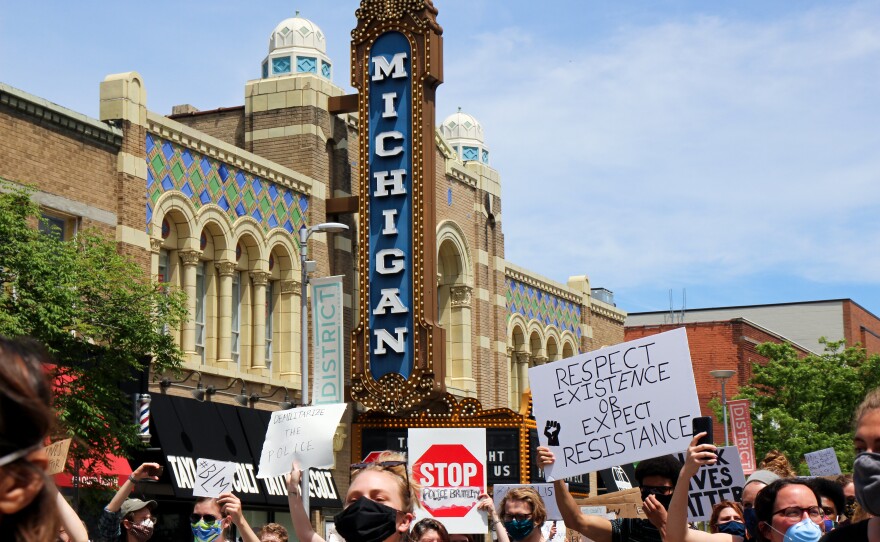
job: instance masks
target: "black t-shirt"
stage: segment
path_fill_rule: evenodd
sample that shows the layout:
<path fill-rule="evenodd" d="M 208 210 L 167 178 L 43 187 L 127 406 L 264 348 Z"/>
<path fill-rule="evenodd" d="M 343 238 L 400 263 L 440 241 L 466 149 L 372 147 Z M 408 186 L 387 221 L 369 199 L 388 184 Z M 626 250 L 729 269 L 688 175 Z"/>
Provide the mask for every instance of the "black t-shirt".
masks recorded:
<path fill-rule="evenodd" d="M 868 520 L 864 520 L 859 522 L 840 527 L 826 534 L 819 542 L 868 542 Z"/>

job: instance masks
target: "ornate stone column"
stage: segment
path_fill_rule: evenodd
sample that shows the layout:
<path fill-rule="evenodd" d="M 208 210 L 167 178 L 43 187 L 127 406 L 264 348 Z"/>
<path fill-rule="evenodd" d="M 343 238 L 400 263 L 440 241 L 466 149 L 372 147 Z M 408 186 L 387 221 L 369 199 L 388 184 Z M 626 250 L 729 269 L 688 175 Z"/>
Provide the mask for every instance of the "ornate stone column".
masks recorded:
<path fill-rule="evenodd" d="M 252 322 L 252 369 L 266 369 L 265 355 L 266 317 L 266 287 L 270 275 L 268 272 L 260 271 L 254 271 L 250 273 L 251 280 L 254 286 L 252 307 L 253 311 Z"/>
<path fill-rule="evenodd" d="M 518 400 L 517 396 L 518 388 L 518 369 L 516 364 L 515 351 L 513 347 L 507 346 L 508 390 L 509 404 L 511 409 L 516 410 L 518 409 Z"/>
<path fill-rule="evenodd" d="M 453 389 L 459 390 L 466 396 L 476 397 L 476 381 L 473 375 L 472 359 L 473 355 L 471 339 L 472 334 L 471 317 L 471 309 L 472 287 L 462 284 L 450 285 L 450 298 L 451 310 L 448 333 L 452 336 L 451 352 L 447 352 L 447 357 L 450 361 L 450 377 L 449 381 Z"/>
<path fill-rule="evenodd" d="M 296 280 L 285 280 L 280 282 L 279 310 L 281 331 L 281 345 L 279 351 L 279 373 L 282 379 L 288 380 L 294 387 L 301 386 L 299 326 L 300 322 L 299 316 L 300 308 L 299 297 L 301 293 L 301 282 Z"/>
<path fill-rule="evenodd" d="M 187 296 L 188 319 L 183 325 L 181 341 L 181 347 L 189 359 L 195 359 L 196 355 L 195 348 L 195 326 L 196 304 L 196 283 L 197 271 L 196 267 L 200 262 L 201 251 L 193 250 L 181 250 L 179 253 L 183 267 L 183 289 Z"/>
<path fill-rule="evenodd" d="M 217 307 L 218 333 L 217 362 L 219 366 L 224 367 L 232 363 L 231 344 L 231 333 L 232 287 L 233 277 L 236 272 L 236 262 L 223 261 L 215 264 L 218 271 L 218 286 Z"/>
<path fill-rule="evenodd" d="M 516 352 L 517 367 L 519 375 L 518 398 L 520 400 L 525 390 L 529 388 L 528 371 L 530 354 L 527 352 Z"/>

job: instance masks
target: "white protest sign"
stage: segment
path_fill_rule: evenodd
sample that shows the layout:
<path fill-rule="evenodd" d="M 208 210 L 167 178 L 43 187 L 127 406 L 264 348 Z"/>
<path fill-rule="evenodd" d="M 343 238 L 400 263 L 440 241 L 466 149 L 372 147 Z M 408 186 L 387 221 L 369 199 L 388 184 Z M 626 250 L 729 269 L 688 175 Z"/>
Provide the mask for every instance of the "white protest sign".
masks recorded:
<path fill-rule="evenodd" d="M 202 496 L 215 498 L 224 492 L 231 491 L 234 476 L 238 467 L 235 462 L 217 461 L 199 457 L 196 461 L 196 475 L 194 479 L 193 490 L 193 496 L 200 497 Z"/>
<path fill-rule="evenodd" d="M 441 521 L 450 533 L 466 533 L 485 532 L 488 526 L 486 515 L 477 509 L 480 494 L 486 492 L 486 428 L 431 428 L 431 429 L 408 429 L 408 459 L 414 481 L 421 486 L 420 496 L 421 509 L 417 509 L 416 517 L 431 517 Z"/>
<path fill-rule="evenodd" d="M 563 521 L 559 520 L 555 520 L 548 517 L 541 528 L 542 535 L 545 542 L 565 542 L 567 533 L 567 529 Z"/>
<path fill-rule="evenodd" d="M 551 481 L 680 451 L 688 446 L 691 438 L 691 419 L 700 415 L 700 411 L 685 329 L 677 329 L 528 369 L 539 442 L 555 453 L 556 462 L 545 469 L 546 480 Z"/>
<path fill-rule="evenodd" d="M 270 421 L 261 453 L 258 478 L 267 478 L 283 475 L 290 472 L 292 461 L 296 461 L 302 469 L 311 468 L 329 468 L 334 464 L 333 443 L 333 436 L 346 408 L 346 403 L 303 407 L 273 412 Z"/>
<path fill-rule="evenodd" d="M 48 475 L 58 474 L 64 471 L 66 464 L 70 445 L 72 439 L 69 438 L 57 441 L 44 448 L 48 456 L 49 462 L 46 471 Z"/>
<path fill-rule="evenodd" d="M 311 278 L 312 294 L 314 375 L 312 385 L 312 405 L 340 403 L 344 401 L 344 392 L 343 300 L 342 276 Z"/>
<path fill-rule="evenodd" d="M 533 484 L 497 484 L 493 486 L 493 498 L 495 509 L 497 510 L 503 498 L 511 489 L 525 487 L 529 487 L 535 489 L 544 502 L 546 510 L 546 520 L 562 520 L 562 516 L 557 504 L 553 484 L 547 483 L 535 483 Z"/>
<path fill-rule="evenodd" d="M 713 505 L 724 500 L 739 502 L 745 485 L 745 477 L 737 446 L 718 447 L 717 451 L 718 457 L 716 464 L 711 466 L 703 465 L 690 480 L 688 496 L 689 500 L 688 521 L 706 521 L 710 519 Z M 681 452 L 675 455 L 684 464 L 686 452 Z"/>
<path fill-rule="evenodd" d="M 812 476 L 822 476 L 837 475 L 841 474 L 841 470 L 839 464 L 834 448 L 827 448 L 818 451 L 810 452 L 805 454 L 806 461 Z"/>

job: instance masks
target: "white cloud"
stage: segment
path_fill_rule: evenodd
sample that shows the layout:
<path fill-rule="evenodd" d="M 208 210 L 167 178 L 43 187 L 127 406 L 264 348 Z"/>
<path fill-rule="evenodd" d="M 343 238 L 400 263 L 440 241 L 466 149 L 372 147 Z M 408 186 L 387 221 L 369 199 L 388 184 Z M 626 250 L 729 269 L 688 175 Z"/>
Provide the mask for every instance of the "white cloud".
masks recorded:
<path fill-rule="evenodd" d="M 459 105 L 482 121 L 494 166 L 501 171 L 507 258 L 557 280 L 586 271 L 597 285 L 616 288 L 691 282 L 704 285 L 782 271 L 806 280 L 880 283 L 880 258 L 868 254 L 860 267 L 842 254 L 863 254 L 880 239 L 877 220 L 854 219 L 873 216 L 880 206 L 880 108 L 875 101 L 880 92 L 880 8 L 875 3 L 818 9 L 774 21 L 734 20 L 704 16 L 654 26 L 621 28 L 610 41 L 572 48 L 554 43 L 554 36 L 532 36 L 527 28 L 505 28 L 447 48 L 447 57 L 470 59 L 446 63 L 446 83 L 440 92 L 441 117 Z"/>

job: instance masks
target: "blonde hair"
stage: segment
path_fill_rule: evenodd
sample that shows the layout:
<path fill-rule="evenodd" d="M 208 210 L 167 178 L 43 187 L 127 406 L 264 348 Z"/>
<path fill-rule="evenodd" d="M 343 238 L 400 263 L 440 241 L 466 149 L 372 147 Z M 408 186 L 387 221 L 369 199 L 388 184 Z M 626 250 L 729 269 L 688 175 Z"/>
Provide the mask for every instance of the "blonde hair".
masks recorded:
<path fill-rule="evenodd" d="M 546 508 L 542 499 L 535 489 L 531 487 L 520 487 L 513 488 L 506 493 L 499 504 L 498 509 L 498 514 L 504 517 L 506 504 L 510 500 L 522 501 L 528 503 L 532 509 L 532 519 L 536 527 L 542 526 L 546 519 Z"/>
<path fill-rule="evenodd" d="M 854 426 L 857 428 L 862 417 L 869 412 L 873 410 L 880 409 L 880 387 L 879 387 L 869 392 L 861 403 L 856 409 L 854 416 Z"/>
<path fill-rule="evenodd" d="M 782 478 L 793 478 L 797 476 L 795 469 L 792 466 L 789 460 L 781 451 L 773 449 L 769 451 L 765 456 L 760 465 L 759 469 L 767 470 L 776 474 Z"/>
<path fill-rule="evenodd" d="M 412 513 L 415 507 L 419 502 L 419 493 L 420 487 L 412 478 L 407 468 L 406 460 L 406 456 L 401 453 L 387 450 L 380 453 L 374 462 L 368 463 L 364 466 L 353 471 L 351 475 L 351 483 L 362 473 L 368 471 L 373 471 L 386 472 L 392 475 L 399 488 L 404 505 L 402 512 Z M 388 462 L 402 462 L 402 464 L 396 465 L 382 465 Z"/>

